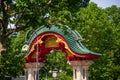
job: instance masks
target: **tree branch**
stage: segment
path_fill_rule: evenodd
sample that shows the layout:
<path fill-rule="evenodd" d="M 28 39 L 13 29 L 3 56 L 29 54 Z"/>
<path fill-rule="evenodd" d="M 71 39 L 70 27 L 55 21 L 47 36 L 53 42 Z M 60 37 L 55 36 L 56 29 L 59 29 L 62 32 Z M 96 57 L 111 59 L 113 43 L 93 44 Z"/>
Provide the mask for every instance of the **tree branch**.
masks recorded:
<path fill-rule="evenodd" d="M 21 30 L 24 30 L 29 27 L 29 23 L 32 21 L 30 19 L 25 25 L 20 27 L 16 27 L 16 29 L 13 29 L 9 32 L 7 32 L 6 37 L 13 33 L 13 32 L 17 32 Z"/>
<path fill-rule="evenodd" d="M 48 5 L 50 5 L 52 1 L 50 0 L 49 0 L 47 4 Z"/>
<path fill-rule="evenodd" d="M 32 21 L 30 19 L 24 26 L 18 27 L 14 30 L 17 32 L 21 30 L 23 30 L 29 27 L 29 23 Z"/>
<path fill-rule="evenodd" d="M 5 10 L 4 1 L 2 0 L 1 1 L 2 12 L 3 18 L 0 20 L 2 24 L 2 29 L 4 27 L 4 23 L 3 19 L 4 21 Z"/>
<path fill-rule="evenodd" d="M 23 14 L 19 17 L 21 18 L 18 18 L 17 22 L 15 23 L 15 27 L 16 25 L 17 26 L 19 22 L 22 18 L 24 13 L 21 13 Z M 18 27 L 16 27 L 16 28 L 17 28 Z"/>
<path fill-rule="evenodd" d="M 3 21 L 1 17 L 0 19 L 0 23 L 4 24 L 3 23 Z"/>
<path fill-rule="evenodd" d="M 16 16 L 18 14 L 24 13 L 24 14 L 29 12 L 31 11 L 23 11 L 19 12 L 13 13 L 9 16 L 11 17 Z"/>
<path fill-rule="evenodd" d="M 6 36 L 8 36 L 14 32 L 14 31 L 17 32 L 21 30 L 23 30 L 29 27 L 29 23 L 31 23 L 32 18 L 23 26 L 17 27 L 17 26 L 20 21 L 21 20 L 22 20 L 23 15 L 27 13 L 29 14 L 30 11 L 20 11 L 22 12 L 17 12 L 10 15 L 11 17 L 17 15 L 18 14 L 22 14 L 20 18 L 19 18 L 15 24 L 16 28 L 17 29 L 10 30 L 12 31 L 7 32 Z M 44 7 L 39 11 L 41 12 L 47 7 L 51 4 L 51 0 L 50 0 L 46 3 L 46 7 Z"/>
<path fill-rule="evenodd" d="M 7 14 L 8 10 L 8 5 L 6 1 L 5 0 L 1 0 L 1 8 L 2 12 L 1 10 L 2 15 L 1 22 L 2 22 L 2 26 L 0 27 L 2 27 L 1 32 L 2 37 L 3 36 L 4 39 L 5 37 L 6 32 L 7 33 L 8 20 L 8 16 L 10 15 Z"/>

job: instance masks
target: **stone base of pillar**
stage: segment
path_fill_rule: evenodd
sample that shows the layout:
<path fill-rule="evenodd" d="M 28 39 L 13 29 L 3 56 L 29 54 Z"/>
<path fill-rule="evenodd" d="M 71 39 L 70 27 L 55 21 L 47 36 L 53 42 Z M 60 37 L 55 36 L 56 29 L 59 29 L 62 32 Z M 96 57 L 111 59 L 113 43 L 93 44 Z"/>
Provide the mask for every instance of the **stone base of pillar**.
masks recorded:
<path fill-rule="evenodd" d="M 79 61 L 68 61 L 68 64 L 72 66 L 73 68 L 73 80 L 88 80 L 88 69 L 91 64 L 93 64 L 93 61 L 87 60 L 83 60 Z"/>
<path fill-rule="evenodd" d="M 41 67 L 45 66 L 44 65 L 44 63 L 38 63 L 38 68 L 37 70 L 36 68 L 36 63 L 25 63 L 25 73 L 26 79 L 24 80 L 36 80 L 36 73 L 38 69 L 38 71 L 39 71 Z"/>

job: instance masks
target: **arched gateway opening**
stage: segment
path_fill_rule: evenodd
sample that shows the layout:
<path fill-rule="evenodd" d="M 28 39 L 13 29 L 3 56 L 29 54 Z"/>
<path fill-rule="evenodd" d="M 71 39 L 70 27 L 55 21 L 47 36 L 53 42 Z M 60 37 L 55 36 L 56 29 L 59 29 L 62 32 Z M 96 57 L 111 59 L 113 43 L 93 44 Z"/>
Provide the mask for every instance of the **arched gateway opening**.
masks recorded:
<path fill-rule="evenodd" d="M 73 67 L 73 80 L 88 80 L 87 73 L 89 66 L 93 63 L 92 61 L 93 59 L 97 59 L 101 56 L 99 55 L 101 54 L 95 53 L 87 49 L 81 42 L 82 38 L 78 32 L 69 28 L 70 27 L 64 26 L 62 27 L 61 25 L 60 27 L 58 26 L 53 25 L 48 28 L 44 26 L 36 30 L 31 34 L 28 33 L 27 35 L 27 39 L 26 39 L 28 43 L 29 51 L 26 55 L 25 57 L 26 61 L 25 65 L 26 79 L 27 80 L 37 80 L 37 72 L 39 68 L 39 70 L 44 66 L 44 62 L 45 60 L 47 55 L 53 50 L 59 50 L 65 53 L 65 58 L 67 59 L 67 63 Z M 63 28 L 63 27 L 67 30 L 62 30 Z M 30 37 L 28 36 L 31 35 Z M 25 48 L 26 50 L 26 47 Z"/>

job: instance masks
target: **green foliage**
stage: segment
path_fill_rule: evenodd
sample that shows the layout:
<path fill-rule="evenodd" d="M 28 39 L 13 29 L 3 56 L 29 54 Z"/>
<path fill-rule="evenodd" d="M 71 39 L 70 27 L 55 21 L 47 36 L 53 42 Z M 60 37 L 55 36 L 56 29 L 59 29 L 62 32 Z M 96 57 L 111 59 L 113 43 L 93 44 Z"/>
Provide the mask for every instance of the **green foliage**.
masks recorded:
<path fill-rule="evenodd" d="M 60 80 L 72 80 L 72 74 L 73 76 L 72 71 L 72 67 L 67 64 L 67 60 L 65 58 L 65 53 L 62 52 L 57 50 L 53 50 L 53 51 L 50 52 L 52 53 L 47 54 L 45 62 L 44 61 L 45 65 L 43 69 L 42 68 L 40 72 L 42 76 L 43 73 L 46 74 L 47 71 L 48 75 L 47 73 L 49 80 L 53 80 L 52 75 L 53 74 L 48 72 L 51 70 L 54 70 L 56 67 L 58 70 L 62 70 L 62 72 L 60 72 L 59 79 Z M 47 76 L 44 75 L 43 79 L 44 78 Z M 46 70 L 46 72 L 44 71 L 42 70 Z"/>
<path fill-rule="evenodd" d="M 1 59 L 0 66 L 0 78 L 7 75 L 7 76 L 11 76 L 16 77 L 22 74 L 24 70 L 24 64 L 25 60 L 24 59 L 24 55 L 21 55 L 21 48 L 23 45 L 24 38 L 23 40 L 24 36 L 23 32 L 24 34 L 24 32 L 23 31 L 21 32 L 19 32 L 17 36 L 12 36 L 11 34 L 11 38 L 10 36 L 8 41 L 7 42 L 8 47 L 9 45 L 8 49 L 7 54 L 4 54 L 4 55 L 0 57 L 1 58 L 0 61 Z"/>
<path fill-rule="evenodd" d="M 15 56 L 18 52 L 19 54 L 21 49 L 20 49 L 23 44 L 23 39 L 21 39 L 25 36 L 22 36 L 22 34 L 18 35 L 23 37 L 19 38 L 21 37 L 13 38 L 14 37 L 9 38 L 10 35 L 14 32 L 19 32 L 19 31 L 27 29 L 31 27 L 34 29 L 41 26 L 42 25 L 56 24 L 63 23 L 67 25 L 69 25 L 72 20 L 71 15 L 73 14 L 71 13 L 77 12 L 80 7 L 84 7 L 88 5 L 89 1 L 90 0 L 84 0 L 84 3 L 83 0 L 1 0 L 0 7 L 0 43 L 3 47 L 2 48 L 5 49 L 3 48 L 7 49 L 5 56 L 9 56 L 10 55 Z M 2 64 L 4 63 L 0 61 L 0 69 L 6 68 L 8 67 L 7 64 Z M 13 74 L 6 71 L 5 70 L 3 76 L 7 75 L 11 75 Z M 1 48 L 0 50 L 0 55 L 2 51 L 2 49 Z M 4 56 L 0 56 L 4 58 L 1 58 L 5 60 Z M 11 60 L 13 59 L 16 60 L 13 57 Z M 14 62 L 12 61 L 13 62 L 9 64 L 11 64 Z M 12 68 L 12 66 L 9 67 Z M 0 71 L 3 72 L 3 71 L 4 70 Z M 9 30 L 8 28 L 9 25 Z M 17 65 L 17 62 L 16 63 Z"/>
<path fill-rule="evenodd" d="M 60 51 L 52 50 L 54 51 L 50 51 L 52 52 L 47 55 L 45 63 L 46 63 L 46 66 L 50 67 L 51 66 L 51 69 L 53 67 L 54 69 L 54 66 L 58 68 L 60 67 L 58 66 L 63 67 L 64 67 L 65 62 L 66 64 L 65 54 Z M 49 66 L 48 63 L 49 62 L 50 65 Z"/>
<path fill-rule="evenodd" d="M 90 4 L 90 5 L 85 8 L 81 8 L 79 12 L 76 13 L 76 21 L 77 21 L 76 25 L 80 26 L 75 28 L 82 34 L 85 39 L 84 43 L 88 45 L 86 45 L 90 50 L 101 53 L 102 55 L 100 59 L 96 61 L 94 61 L 95 63 L 90 67 L 89 74 L 89 79 L 92 80 L 118 80 L 120 76 L 119 77 L 120 71 L 120 62 L 119 64 L 120 56 L 120 52 L 119 48 L 120 42 L 120 23 L 120 15 L 117 14 L 120 14 L 120 8 L 118 8 L 115 6 L 110 7 L 106 9 L 104 9 L 97 7 L 97 5 L 93 3 Z"/>

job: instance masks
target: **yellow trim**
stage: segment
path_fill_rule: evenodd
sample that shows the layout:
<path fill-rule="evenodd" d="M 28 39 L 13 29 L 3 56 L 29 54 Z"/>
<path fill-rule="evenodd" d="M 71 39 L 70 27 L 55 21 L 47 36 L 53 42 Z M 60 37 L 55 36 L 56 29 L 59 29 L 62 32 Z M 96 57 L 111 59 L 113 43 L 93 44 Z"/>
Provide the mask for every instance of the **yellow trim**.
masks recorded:
<path fill-rule="evenodd" d="M 36 54 L 34 54 L 30 57 L 32 58 L 36 58 Z"/>
<path fill-rule="evenodd" d="M 48 33 L 43 35 L 42 35 L 40 39 L 33 44 L 31 49 L 28 55 L 33 51 L 36 44 L 40 44 L 44 42 L 41 40 L 43 37 L 51 35 L 56 37 L 58 39 L 56 40 L 51 40 L 53 41 L 60 42 L 64 43 L 65 47 L 66 50 L 67 48 L 66 52 L 68 52 L 68 55 L 73 55 L 71 54 L 81 57 L 86 57 L 78 54 L 76 54 L 71 50 L 66 42 L 57 36 L 57 34 L 52 33 Z M 50 46 L 50 44 L 48 45 L 46 45 L 46 47 L 50 47 L 57 46 L 54 42 L 53 45 Z M 35 58 L 35 55 L 32 55 L 32 58 Z M 48 41 L 47 43 L 49 43 Z"/>

